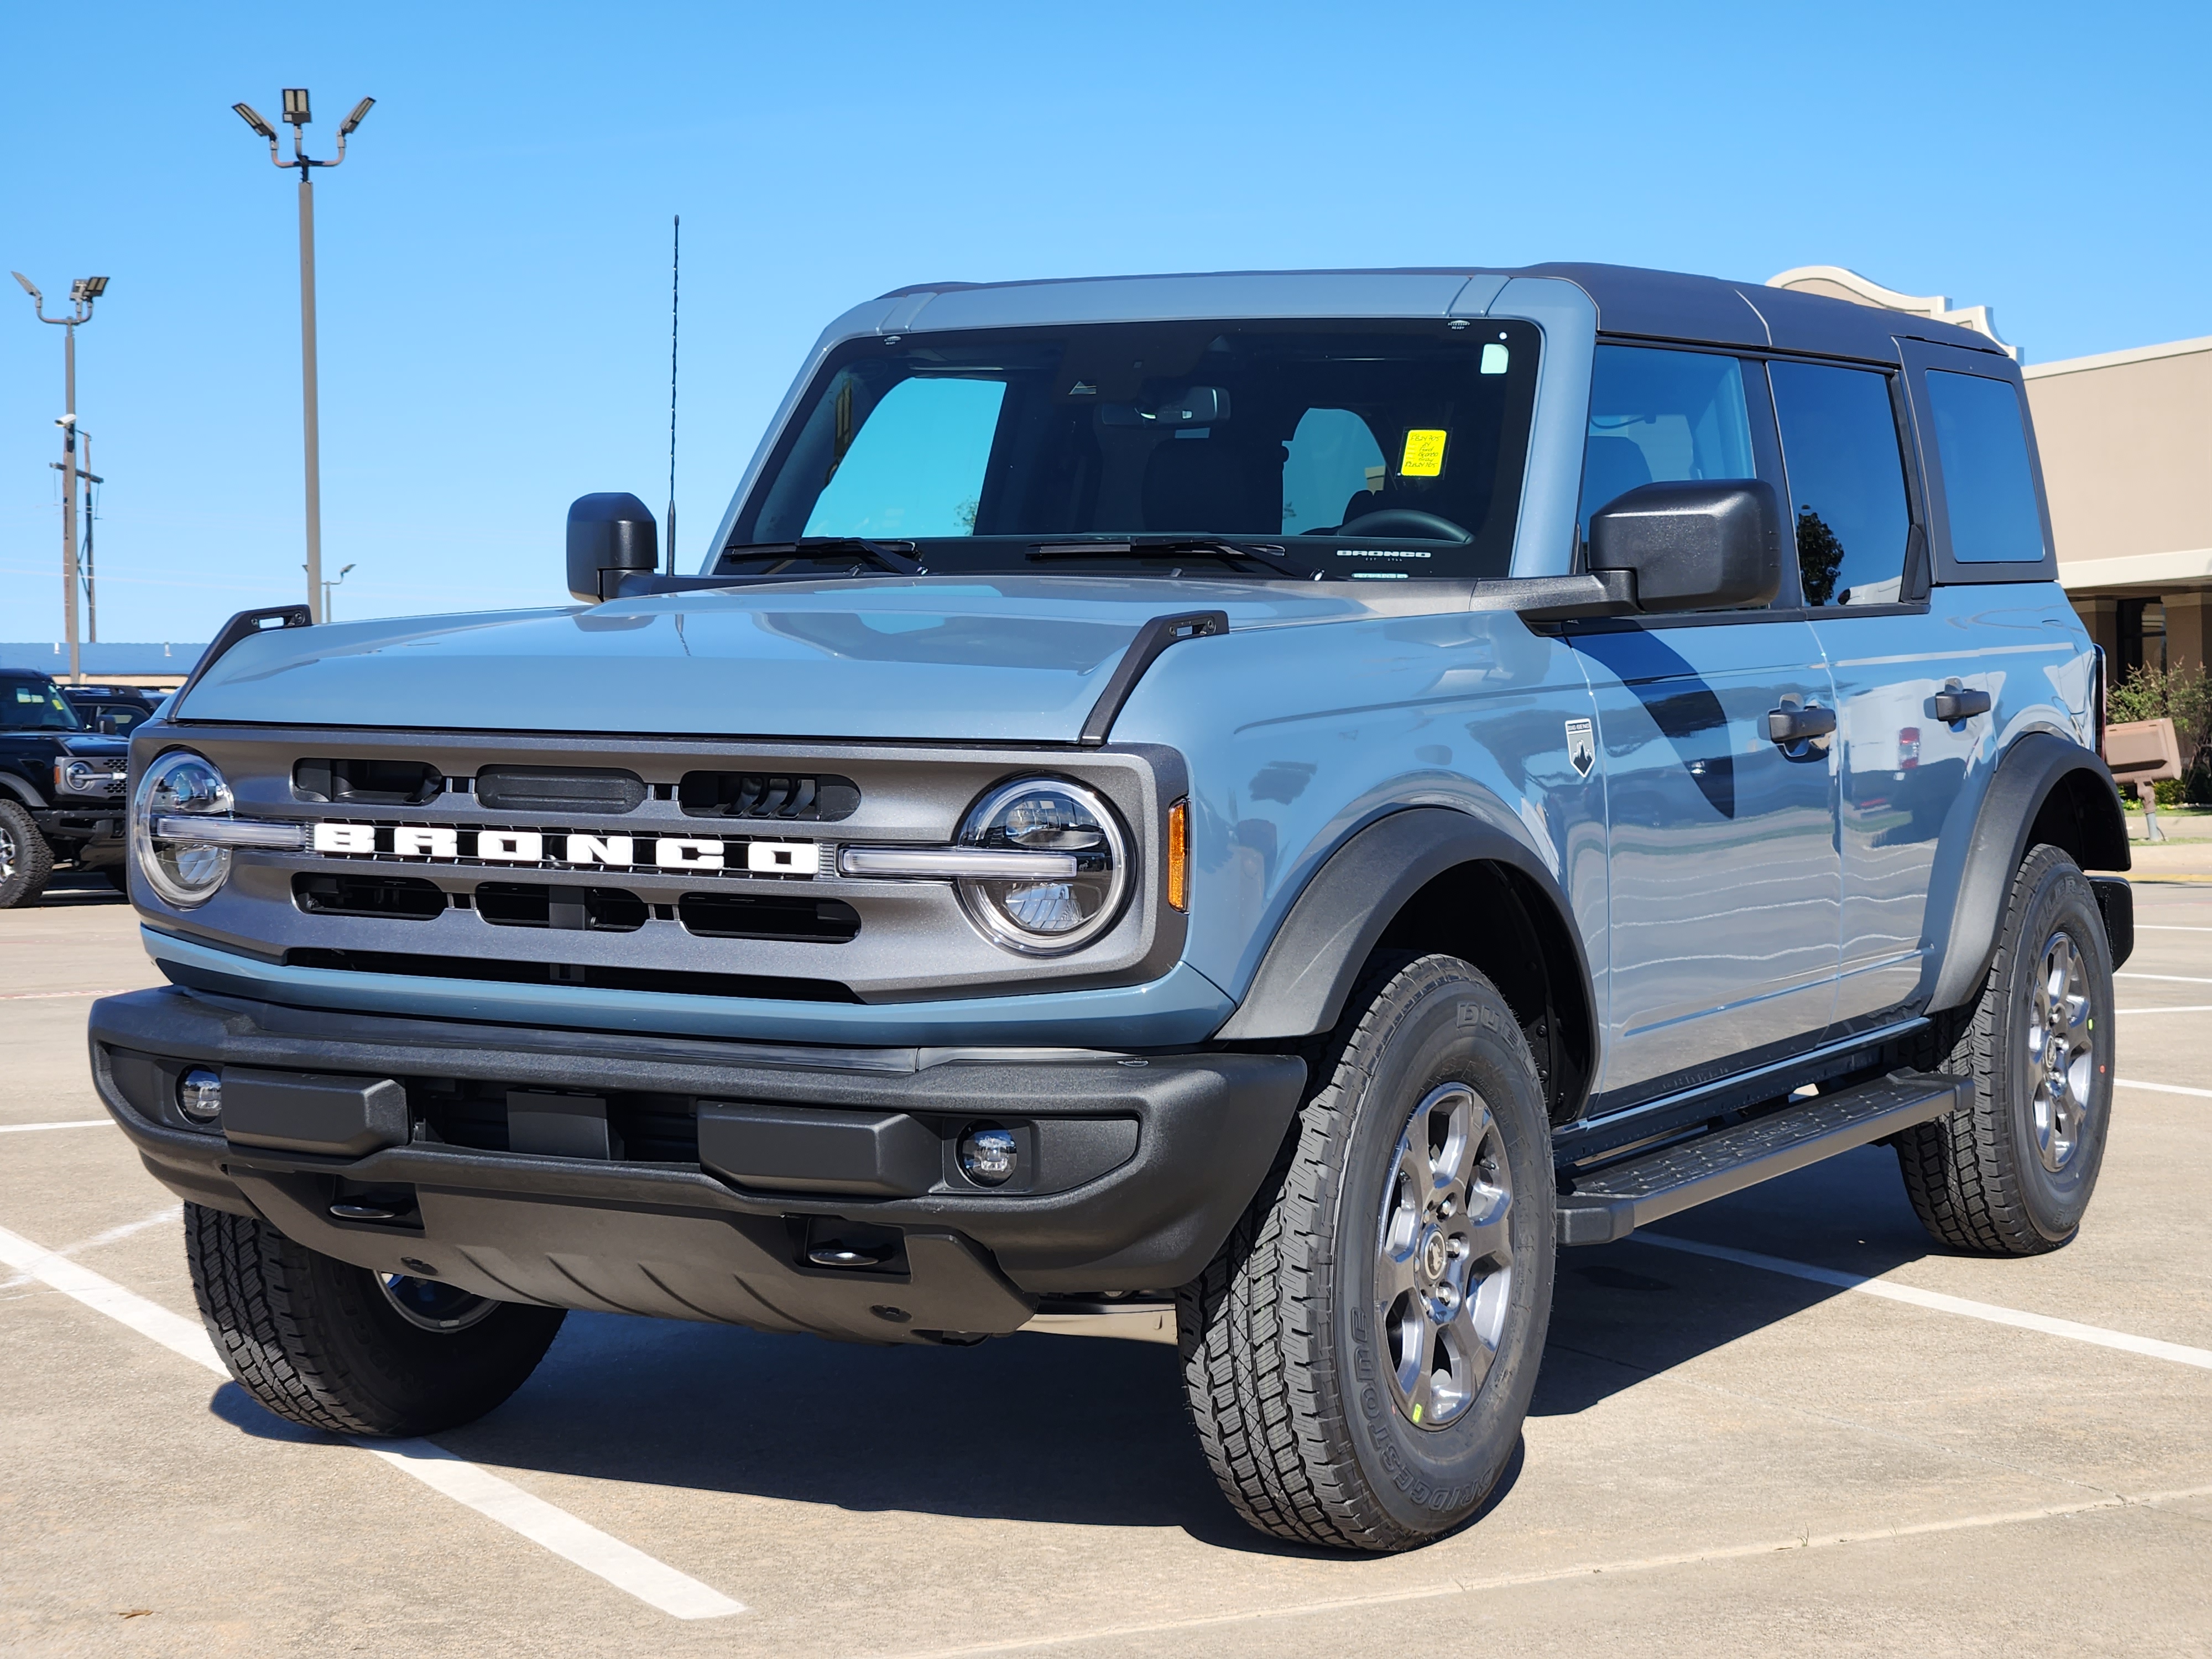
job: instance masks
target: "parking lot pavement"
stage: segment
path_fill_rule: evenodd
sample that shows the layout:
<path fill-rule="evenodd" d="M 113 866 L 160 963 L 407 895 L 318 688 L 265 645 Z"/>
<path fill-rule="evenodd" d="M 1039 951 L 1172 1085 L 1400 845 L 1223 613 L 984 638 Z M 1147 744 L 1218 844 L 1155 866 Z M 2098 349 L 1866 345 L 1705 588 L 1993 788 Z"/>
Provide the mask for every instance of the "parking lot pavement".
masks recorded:
<path fill-rule="evenodd" d="M 1397 1559 L 1352 1560 L 1273 1545 L 1243 1530 L 1217 1496 L 1182 1416 L 1171 1348 L 1033 1333 L 968 1350 L 857 1348 L 714 1327 L 573 1315 L 536 1378 L 483 1423 L 440 1438 L 492 1498 L 476 1508 L 351 1444 L 289 1427 L 146 1329 L 184 1331 L 192 1311 L 173 1205 L 110 1127 L 17 1128 L 101 1115 L 83 1071 L 83 994 L 155 982 L 126 907 L 94 893 L 0 921 L 0 1249 L 59 1251 L 0 1279 L 0 1647 L 28 1652 L 520 1654 L 1359 1653 L 1496 1643 L 1525 1654 L 2083 1650 L 2203 1653 L 2212 1610 L 2212 853 L 2149 849 L 2138 870 L 2139 950 L 2120 983 L 2120 1087 L 2098 1201 L 2074 1245 L 2026 1262 L 1940 1255 L 1913 1221 L 1888 1152 L 1870 1148 L 1663 1224 L 1654 1237 L 1564 1255 L 1551 1343 L 1521 1457 L 1487 1515 L 1450 1540 Z M 596 1537 L 745 1610 L 681 1619 L 617 1582 Z"/>

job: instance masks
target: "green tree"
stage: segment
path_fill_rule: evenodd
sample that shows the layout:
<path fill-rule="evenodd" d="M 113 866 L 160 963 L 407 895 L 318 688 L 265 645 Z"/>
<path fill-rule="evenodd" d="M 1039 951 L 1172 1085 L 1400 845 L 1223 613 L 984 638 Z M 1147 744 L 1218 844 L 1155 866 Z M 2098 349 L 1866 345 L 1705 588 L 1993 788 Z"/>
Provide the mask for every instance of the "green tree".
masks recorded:
<path fill-rule="evenodd" d="M 1838 538 L 1810 506 L 1802 507 L 1796 526 L 1796 538 L 1805 599 L 1809 605 L 1825 605 L 1832 602 L 1845 552 Z"/>
<path fill-rule="evenodd" d="M 2116 722 L 2169 719 L 2173 721 L 2179 750 L 2185 759 L 2185 778 L 2172 790 L 2161 784 L 2161 801 L 2174 793 L 2196 803 L 2212 799 L 2212 754 L 2208 754 L 2208 740 L 2212 740 L 2212 678 L 2203 666 L 2186 665 L 2169 670 L 2139 664 L 2119 683 L 2107 689 L 2107 718 Z"/>

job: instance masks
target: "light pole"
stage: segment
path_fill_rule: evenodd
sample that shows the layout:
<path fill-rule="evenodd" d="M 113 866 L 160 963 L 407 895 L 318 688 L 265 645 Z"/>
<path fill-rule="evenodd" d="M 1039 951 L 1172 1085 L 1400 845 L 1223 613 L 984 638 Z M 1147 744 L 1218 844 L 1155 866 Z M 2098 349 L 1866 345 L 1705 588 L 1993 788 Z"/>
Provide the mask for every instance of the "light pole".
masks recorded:
<path fill-rule="evenodd" d="M 109 279 L 104 276 L 76 279 L 70 288 L 71 312 L 67 315 L 49 319 L 44 316 L 42 294 L 27 277 L 19 271 L 11 273 L 33 300 L 40 321 L 65 327 L 65 412 L 57 422 L 64 434 L 63 556 L 65 626 L 69 644 L 69 672 L 72 684 L 82 684 L 77 601 L 78 576 L 76 529 L 76 425 L 75 386 L 75 328 L 90 320 L 95 301 L 104 292 Z"/>
<path fill-rule="evenodd" d="M 294 159 L 281 158 L 277 131 L 249 105 L 240 102 L 232 106 L 253 131 L 268 140 L 272 163 L 281 168 L 297 168 L 301 275 L 307 564 L 309 609 L 313 620 L 321 621 L 319 431 L 313 222 L 312 168 L 341 166 L 344 159 L 346 141 L 374 105 L 374 98 L 362 98 L 337 130 L 336 159 L 320 161 L 305 155 L 302 129 L 313 120 L 307 88 L 284 88 L 283 120 L 293 128 Z"/>
<path fill-rule="evenodd" d="M 342 584 L 346 575 L 356 566 L 353 563 L 349 563 L 343 567 L 336 579 L 325 580 L 322 585 L 323 604 L 322 621 L 328 622 L 333 620 L 331 613 L 332 593 L 335 587 Z"/>

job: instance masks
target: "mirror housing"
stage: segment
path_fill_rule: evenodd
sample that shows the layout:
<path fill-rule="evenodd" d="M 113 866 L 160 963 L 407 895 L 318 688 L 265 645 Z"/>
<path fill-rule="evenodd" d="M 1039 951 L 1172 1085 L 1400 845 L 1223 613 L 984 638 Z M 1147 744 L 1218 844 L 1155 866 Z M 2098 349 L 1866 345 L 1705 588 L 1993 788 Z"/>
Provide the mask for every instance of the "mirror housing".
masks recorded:
<path fill-rule="evenodd" d="M 614 596 L 624 575 L 653 574 L 658 568 L 657 524 L 649 508 L 634 495 L 625 492 L 607 492 L 579 496 L 568 511 L 566 548 L 568 591 L 578 602 L 593 605 Z"/>
<path fill-rule="evenodd" d="M 1778 593 L 1782 572 L 1780 517 L 1772 486 L 1760 480 L 1659 482 L 1633 489 L 1607 504 L 1590 519 L 1586 567 L 1593 574 L 1632 574 L 1637 608 L 1647 613 L 1765 605 Z"/>

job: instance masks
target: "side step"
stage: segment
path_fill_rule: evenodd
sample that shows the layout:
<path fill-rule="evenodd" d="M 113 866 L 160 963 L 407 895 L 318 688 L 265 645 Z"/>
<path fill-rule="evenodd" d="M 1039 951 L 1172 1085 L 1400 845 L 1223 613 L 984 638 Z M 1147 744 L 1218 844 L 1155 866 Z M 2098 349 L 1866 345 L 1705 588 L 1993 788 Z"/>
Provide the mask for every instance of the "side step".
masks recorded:
<path fill-rule="evenodd" d="M 1882 1079 L 1617 1163 L 1575 1181 L 1575 1190 L 1557 1200 L 1558 1242 L 1563 1245 L 1601 1244 L 1624 1239 L 1639 1226 L 1820 1161 L 1949 1113 L 1959 1105 L 1968 1079 L 1941 1074 L 1899 1072 Z"/>

